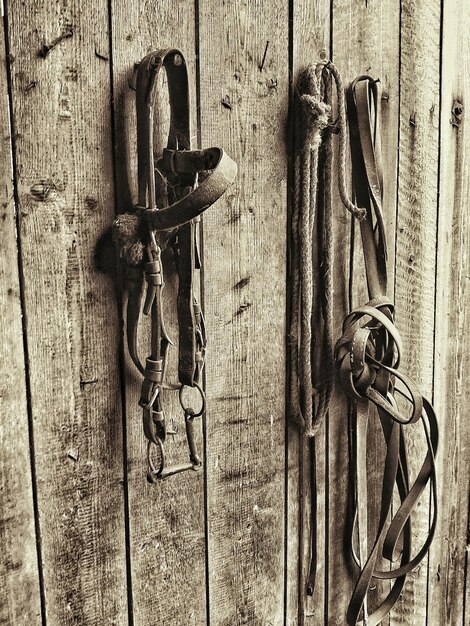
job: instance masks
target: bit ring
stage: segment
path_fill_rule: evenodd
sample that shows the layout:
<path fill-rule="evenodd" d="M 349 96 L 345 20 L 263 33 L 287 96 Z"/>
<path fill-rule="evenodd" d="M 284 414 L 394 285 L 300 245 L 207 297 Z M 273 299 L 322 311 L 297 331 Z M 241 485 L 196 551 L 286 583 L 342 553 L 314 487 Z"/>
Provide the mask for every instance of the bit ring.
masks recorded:
<path fill-rule="evenodd" d="M 151 482 L 153 482 L 152 478 L 153 479 L 158 479 L 162 472 L 164 468 L 165 464 L 165 456 L 164 451 L 163 444 L 161 440 L 158 436 L 155 436 L 155 441 L 148 441 L 147 448 L 147 458 L 149 471 L 148 472 L 148 477 Z M 151 456 L 151 450 L 153 444 L 159 449 L 161 457 L 159 468 L 156 467 L 153 460 Z"/>
<path fill-rule="evenodd" d="M 200 395 L 202 402 L 201 409 L 197 412 L 193 412 L 193 417 L 197 417 L 202 416 L 206 409 L 206 397 L 204 392 L 200 385 L 195 381 L 193 387 L 197 389 Z M 183 401 L 183 393 L 186 386 L 181 384 L 179 391 L 179 399 L 181 407 L 185 412 L 191 408 L 185 405 Z"/>

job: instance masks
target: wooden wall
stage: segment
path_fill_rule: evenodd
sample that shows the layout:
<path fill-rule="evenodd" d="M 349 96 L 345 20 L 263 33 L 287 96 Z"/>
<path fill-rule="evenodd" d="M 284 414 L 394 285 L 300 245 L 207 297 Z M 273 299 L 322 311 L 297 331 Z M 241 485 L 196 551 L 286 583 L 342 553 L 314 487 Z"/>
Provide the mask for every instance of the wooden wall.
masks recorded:
<path fill-rule="evenodd" d="M 292 88 L 300 69 L 322 55 L 334 59 L 346 82 L 364 72 L 380 77 L 384 88 L 383 115 L 386 219 L 398 325 L 405 345 L 405 368 L 436 403 L 441 431 L 438 461 L 440 514 L 436 538 L 427 560 L 410 576 L 402 597 L 387 622 L 417 626 L 464 625 L 470 622 L 470 595 L 467 577 L 470 445 L 469 407 L 470 317 L 470 222 L 468 217 L 470 129 L 465 108 L 470 99 L 470 16 L 465 0 L 365 0 L 161 0 L 157 2 L 50 0 L 40 2 L 4 0 L 0 69 L 1 197 L 0 314 L 0 547 L 0 625 L 260 626 L 342 624 L 356 575 L 343 546 L 348 499 L 346 405 L 341 393 L 335 393 L 329 417 L 319 434 L 319 573 L 315 596 L 307 602 L 302 593 L 306 564 L 300 501 L 306 445 L 285 419 L 287 226 L 289 213 Z M 137 400 L 139 381 L 124 351 L 115 256 L 107 235 L 114 216 L 135 202 L 134 66 L 148 51 L 169 46 L 181 47 L 190 67 L 194 144 L 222 146 L 240 165 L 234 186 L 204 217 L 204 298 L 209 340 L 206 375 L 205 470 L 198 475 L 181 475 L 154 487 L 145 482 L 145 448 Z M 350 219 L 338 202 L 335 218 L 335 315 L 338 336 L 348 301 Z M 422 497 L 416 543 L 427 534 L 429 496 Z M 416 467 L 425 449 L 422 434 L 409 429 Z M 380 467 L 379 436 L 372 432 L 370 471 Z M 184 455 L 184 442 L 176 437 L 174 455 Z M 174 277 L 168 276 L 169 301 L 174 295 Z"/>

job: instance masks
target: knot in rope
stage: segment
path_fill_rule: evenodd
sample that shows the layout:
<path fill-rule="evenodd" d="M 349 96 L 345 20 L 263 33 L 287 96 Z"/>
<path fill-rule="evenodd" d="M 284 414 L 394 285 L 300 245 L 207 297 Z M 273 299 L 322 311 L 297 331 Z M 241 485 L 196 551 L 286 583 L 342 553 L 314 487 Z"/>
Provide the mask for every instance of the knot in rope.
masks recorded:
<path fill-rule="evenodd" d="M 329 125 L 329 116 L 331 111 L 331 107 L 320 99 L 317 95 L 304 94 L 299 97 L 299 102 L 301 106 L 302 114 L 302 122 L 303 140 L 305 147 L 309 147 L 317 150 L 322 140 L 321 131 Z"/>

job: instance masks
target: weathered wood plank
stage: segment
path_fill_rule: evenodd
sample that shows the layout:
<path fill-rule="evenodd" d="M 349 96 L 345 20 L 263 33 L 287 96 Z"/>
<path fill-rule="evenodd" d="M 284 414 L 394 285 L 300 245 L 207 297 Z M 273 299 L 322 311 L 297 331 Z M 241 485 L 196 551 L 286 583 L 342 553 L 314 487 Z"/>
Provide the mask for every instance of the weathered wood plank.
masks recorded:
<path fill-rule="evenodd" d="M 109 227 L 114 211 L 111 156 L 109 64 L 113 56 L 117 197 L 119 210 L 126 210 L 135 198 L 135 154 L 133 64 L 152 48 L 180 45 L 190 65 L 192 100 L 195 104 L 195 23 L 194 2 L 112 3 L 113 53 L 109 50 L 107 4 L 101 1 L 85 13 L 77 2 L 28 6 L 9 1 L 20 233 L 31 378 L 31 396 L 48 624 L 127 624 L 120 406 L 115 295 L 109 279 L 94 270 L 95 241 Z M 240 1 L 230 4 L 199 2 L 203 145 L 222 145 L 238 160 L 241 171 L 236 185 L 205 218 L 206 306 L 210 343 L 208 357 L 208 551 L 211 625 L 342 623 L 356 574 L 346 558 L 343 540 L 348 498 L 346 404 L 337 394 L 323 436 L 329 448 L 320 471 L 319 548 L 328 537 L 325 571 L 321 555 L 316 596 L 298 613 L 304 574 L 299 578 L 299 438 L 289 428 L 285 465 L 283 412 L 286 171 L 284 126 L 288 96 L 288 4 Z M 468 224 L 465 201 L 469 195 L 468 132 L 465 113 L 459 125 L 451 110 L 455 102 L 469 99 L 468 17 L 463 0 L 444 2 L 442 75 L 440 201 L 437 213 L 439 97 L 439 3 L 402 3 L 400 171 L 396 297 L 398 325 L 405 343 L 404 367 L 430 396 L 432 381 L 441 430 L 439 457 L 440 520 L 426 575 L 426 563 L 410 577 L 402 601 L 393 614 L 392 624 L 467 624 L 469 611 L 467 530 L 470 433 L 465 419 L 468 319 Z M 137 399 L 139 380 L 129 365 L 126 374 L 131 579 L 135 624 L 206 624 L 203 476 L 182 476 L 152 488 L 145 481 L 145 448 Z M 0 273 L 2 326 L 1 446 L 0 539 L 8 549 L 0 567 L 3 589 L 0 624 L 41 623 L 37 556 L 35 543 L 15 227 L 9 165 L 5 158 L 0 175 L 4 188 Z M 394 266 L 398 100 L 398 2 L 360 3 L 336 0 L 333 4 L 334 60 L 347 81 L 363 71 L 380 77 L 389 99 L 383 102 L 386 213 L 392 277 Z M 294 1 L 292 78 L 329 43 L 329 3 Z M 349 218 L 337 202 L 335 305 L 338 335 L 347 304 Z M 381 434 L 371 432 L 369 473 L 381 467 Z M 421 502 L 414 543 L 417 548 L 427 531 L 427 496 Z M 41 59 L 36 53 L 70 25 L 73 33 Z M 421 432 L 412 430 L 412 454 L 418 464 L 424 453 Z M 6 151 L 9 147 L 6 99 L 0 101 L 0 120 Z M 174 276 L 168 275 L 165 291 L 169 318 L 174 304 Z M 187 455 L 182 438 L 175 438 L 172 457 Z M 436 306 L 433 310 L 437 219 L 438 231 Z M 0 99 L 6 96 L 5 75 L 0 72 Z M 354 288 L 354 303 L 364 300 L 364 290 Z M 284 556 L 284 531 L 287 535 L 287 571 Z M 144 328 L 141 344 L 145 355 L 147 336 Z M 288 578 L 284 608 L 284 572 Z M 264 68 L 259 69 L 268 40 Z"/>
<path fill-rule="evenodd" d="M 317 624 L 323 621 L 326 598 L 326 546 L 327 536 L 325 503 L 326 467 L 326 426 L 322 425 L 316 437 L 317 521 L 317 575 L 314 594 L 311 598 L 305 593 L 309 564 L 311 509 L 309 474 L 310 461 L 309 444 L 294 425 L 288 424 L 287 470 L 287 573 L 286 624 L 293 626 L 299 624 Z M 297 0 L 293 5 L 292 45 L 293 53 L 293 85 L 294 89 L 300 72 L 307 66 L 329 56 L 330 14 L 330 3 L 323 0 L 312 2 Z M 290 128 L 294 128 L 293 120 Z"/>
<path fill-rule="evenodd" d="M 288 5 L 280 0 L 272 2 L 238 0 L 230 3 L 199 2 L 202 143 L 222 146 L 239 164 L 237 181 L 225 196 L 204 218 L 205 303 L 209 342 L 206 376 L 208 403 L 207 419 L 208 555 L 210 603 L 210 623 L 214 626 L 230 626 L 249 624 L 255 626 L 280 625 L 284 623 L 285 385 L 286 176 L 287 170 L 285 131 L 289 93 L 288 66 Z"/>
<path fill-rule="evenodd" d="M 4 23 L 2 19 L 0 31 L 0 134 L 2 141 L 2 158 L 0 162 L 1 207 L 0 226 L 0 239 L 3 245 L 0 260 L 0 342 L 1 349 L 0 368 L 0 541 L 2 548 L 2 558 L 0 564 L 0 577 L 2 588 L 2 601 L 0 605 L 0 624 L 39 625 L 41 620 L 40 584 L 36 543 L 31 470 L 23 341 L 17 243 L 15 229 L 15 207 L 12 182 L 11 155 L 11 139 L 10 135 Z"/>
<path fill-rule="evenodd" d="M 470 227 L 467 204 L 470 193 L 470 126 L 465 108 L 470 102 L 470 50 L 468 36 L 470 29 L 470 16 L 466 4 L 461 0 L 453 0 L 443 4 L 442 49 L 439 218 L 437 260 L 435 360 L 434 379 L 434 400 L 440 426 L 440 437 L 437 465 L 439 488 L 439 522 L 429 559 L 429 591 L 427 624 L 467 624 L 464 615 L 466 562 L 468 553 L 467 543 L 469 500 L 470 434 L 467 403 L 470 387 L 467 375 L 470 361 L 468 337 L 470 333 L 470 293 L 469 289 L 470 261 L 468 246 Z M 461 106 L 463 111 L 462 116 L 457 109 Z"/>
<path fill-rule="evenodd" d="M 29 4 L 13 0 L 8 4 L 14 123 L 21 246 L 38 498 L 47 618 L 49 624 L 126 624 L 127 608 L 122 473 L 121 401 L 117 353 L 118 331 L 115 294 L 110 280 L 95 267 L 96 242 L 109 226 L 113 217 L 112 152 L 110 137 L 110 92 L 109 65 L 96 54 L 108 55 L 108 25 L 107 2 L 96 2 L 84 11 L 80 3 L 54 2 Z M 53 45 L 54 39 L 67 33 L 67 37 Z"/>
<path fill-rule="evenodd" d="M 181 474 L 161 483 L 150 485 L 146 479 L 146 440 L 142 432 L 141 410 L 138 404 L 141 379 L 129 358 L 126 367 L 126 405 L 131 573 L 134 621 L 140 626 L 159 624 L 179 626 L 183 623 L 195 626 L 206 623 L 204 498 L 204 472 Z M 134 81 L 134 67 L 148 52 L 167 47 L 180 47 L 188 65 L 193 118 L 192 124 L 194 144 L 196 148 L 195 14 L 193 1 L 174 2 L 167 0 L 157 3 L 113 3 L 112 27 L 113 33 L 113 68 L 115 103 L 115 134 L 118 211 L 127 211 L 136 200 L 137 184 L 135 94 L 129 87 Z M 169 252 L 164 259 L 165 283 L 164 295 L 166 327 L 176 347 L 170 349 L 168 376 L 172 383 L 177 383 L 177 344 L 176 295 L 177 285 L 173 261 Z M 182 414 L 177 393 L 164 392 L 166 419 L 175 416 L 180 435 L 169 437 L 167 448 L 170 461 L 186 462 L 188 458 Z M 169 123 L 164 93 L 158 109 L 157 147 L 159 151 L 166 143 L 165 131 Z M 149 355 L 150 327 L 144 323 L 140 344 L 142 357 Z M 162 92 L 168 92 L 166 86 L 161 82 Z"/>
<path fill-rule="evenodd" d="M 404 349 L 401 367 L 403 371 L 414 378 L 424 394 L 431 398 L 433 369 L 434 330 L 435 259 L 436 239 L 438 173 L 439 79 L 440 3 L 419 1 L 402 5 L 400 100 L 399 186 L 398 195 L 396 273 L 396 318 Z M 427 557 L 415 572 L 408 578 L 400 600 L 392 614 L 393 624 L 413 624 L 417 626 L 426 623 Z M 415 475 L 425 456 L 426 447 L 421 425 L 406 427 L 409 446 L 410 470 Z M 425 492 L 412 519 L 413 546 L 416 551 L 423 542 L 429 530 L 428 514 L 429 495 Z"/>
<path fill-rule="evenodd" d="M 380 79 L 385 97 L 382 101 L 382 136 L 384 179 L 384 215 L 388 247 L 389 295 L 393 297 L 393 281 L 397 174 L 399 59 L 399 6 L 393 1 L 378 3 L 359 3 L 348 0 L 334 0 L 333 5 L 333 61 L 341 72 L 345 86 L 358 75 L 367 74 Z M 345 546 L 345 533 L 349 532 L 348 508 L 351 496 L 349 481 L 347 407 L 343 392 L 338 388 L 333 399 L 328 428 L 329 454 L 329 528 L 342 530 L 329 535 L 329 579 L 328 616 L 330 623 L 343 623 L 348 605 L 358 573 Z M 350 246 L 350 219 L 337 196 L 335 206 L 337 210 L 335 226 L 335 308 L 336 336 L 340 338 L 343 318 L 349 309 L 364 304 L 368 300 L 359 227 L 355 225 L 353 260 L 353 301 L 348 303 L 349 258 L 345 252 Z M 370 478 L 368 485 L 370 535 L 374 535 L 379 512 L 384 458 L 383 435 L 377 419 L 371 414 L 368 437 L 367 474 Z M 378 582 L 369 597 L 371 611 L 387 590 L 387 584 Z"/>
<path fill-rule="evenodd" d="M 468 541 L 467 546 L 467 553 L 465 565 L 465 576 L 464 599 L 464 605 L 463 609 L 462 622 L 463 626 L 468 623 L 470 616 L 470 591 L 469 568 L 469 550 Z"/>

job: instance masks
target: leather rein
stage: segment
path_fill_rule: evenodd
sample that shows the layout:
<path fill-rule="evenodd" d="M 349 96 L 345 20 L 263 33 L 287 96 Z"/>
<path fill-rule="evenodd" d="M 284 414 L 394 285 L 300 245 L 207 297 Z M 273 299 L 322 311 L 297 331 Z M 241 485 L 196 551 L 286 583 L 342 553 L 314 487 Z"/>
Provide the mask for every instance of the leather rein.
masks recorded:
<path fill-rule="evenodd" d="M 383 181 L 380 130 L 381 82 L 360 75 L 347 89 L 347 104 L 350 138 L 354 200 L 357 206 L 366 209 L 366 218 L 360 221 L 360 226 L 369 302 L 351 312 L 344 321 L 342 338 L 337 342 L 335 351 L 336 365 L 341 386 L 350 399 L 353 440 L 351 447 L 354 470 L 354 517 L 351 542 L 353 558 L 361 571 L 348 608 L 346 623 L 373 626 L 380 623 L 397 601 L 404 586 L 407 574 L 417 567 L 427 553 L 435 532 L 437 515 L 436 475 L 434 459 L 437 450 L 438 434 L 436 415 L 430 402 L 419 393 L 415 382 L 398 370 L 402 353 L 402 342 L 394 321 L 394 304 L 387 295 L 387 251 L 382 201 Z M 375 405 L 383 433 L 386 449 L 379 517 L 375 524 L 376 534 L 371 547 L 368 543 L 368 509 L 367 486 L 369 480 L 364 457 L 367 453 L 367 429 L 371 405 Z M 412 514 L 423 491 L 430 484 L 432 514 L 429 532 L 418 552 L 412 557 Z M 421 422 L 425 437 L 427 452 L 415 479 L 410 479 L 408 445 L 405 435 L 406 425 Z M 373 579 L 394 580 L 393 584 L 378 608 L 369 614 L 367 600 Z M 399 506 L 395 508 L 394 493 L 399 495 Z M 390 564 L 389 568 L 380 566 L 382 558 Z"/>
<path fill-rule="evenodd" d="M 138 66 L 136 89 L 138 177 L 138 202 L 132 211 L 118 216 L 113 226 L 113 236 L 125 265 L 127 292 L 126 329 L 128 352 L 135 366 L 143 377 L 139 403 L 143 410 L 143 432 L 148 441 L 147 462 L 149 483 L 189 470 L 199 470 L 203 464 L 196 448 L 194 420 L 205 412 L 205 395 L 201 383 L 206 341 L 203 313 L 195 295 L 195 270 L 201 268 L 197 232 L 200 215 L 219 199 L 236 177 L 237 166 L 222 149 L 191 150 L 189 92 L 186 61 L 178 49 L 165 49 L 146 55 Z M 167 247 L 172 249 L 178 277 L 177 312 L 179 333 L 178 344 L 178 385 L 169 383 L 166 377 L 169 347 L 173 344 L 166 331 L 163 314 L 164 269 L 161 252 Z M 167 467 L 164 446 L 167 435 L 177 432 L 168 428 L 164 407 L 164 396 L 167 391 L 178 392 L 184 418 L 189 455 L 189 462 Z M 154 131 L 159 75 L 162 69 L 166 70 L 170 110 L 170 124 L 167 146 L 158 160 L 155 154 Z M 151 318 L 150 354 L 143 365 L 138 352 L 138 332 L 142 308 L 144 314 Z M 196 412 L 185 400 L 185 388 L 195 388 L 200 396 L 201 408 Z M 157 177 L 166 181 L 166 193 L 169 204 L 164 207 L 157 206 Z M 144 302 L 142 306 L 144 277 L 147 285 Z"/>

